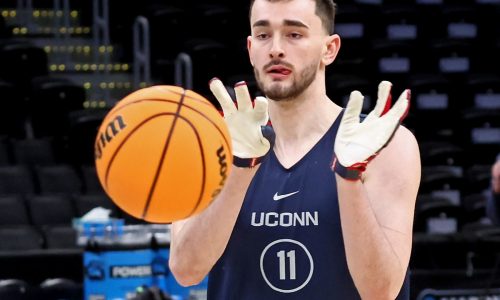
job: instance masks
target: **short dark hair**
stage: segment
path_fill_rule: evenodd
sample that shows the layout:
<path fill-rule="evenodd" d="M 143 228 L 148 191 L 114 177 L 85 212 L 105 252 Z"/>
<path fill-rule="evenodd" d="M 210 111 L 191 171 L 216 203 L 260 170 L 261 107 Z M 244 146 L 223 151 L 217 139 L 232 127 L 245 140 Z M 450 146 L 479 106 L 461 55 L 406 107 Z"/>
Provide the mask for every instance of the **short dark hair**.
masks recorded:
<path fill-rule="evenodd" d="M 320 18 L 325 29 L 329 34 L 333 34 L 334 30 L 334 25 L 336 9 L 336 3 L 332 0 L 310 0 L 315 1 L 316 5 L 315 14 Z M 249 17 L 251 17 L 251 11 L 255 0 L 250 0 Z M 293 0 L 265 0 L 269 2 L 291 1 Z"/>

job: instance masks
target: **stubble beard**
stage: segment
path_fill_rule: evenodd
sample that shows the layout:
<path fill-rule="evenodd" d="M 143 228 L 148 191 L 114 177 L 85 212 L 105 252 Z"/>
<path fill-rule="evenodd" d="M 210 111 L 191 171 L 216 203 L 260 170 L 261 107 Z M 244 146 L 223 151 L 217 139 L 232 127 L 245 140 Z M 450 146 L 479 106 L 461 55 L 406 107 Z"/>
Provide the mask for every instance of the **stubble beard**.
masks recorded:
<path fill-rule="evenodd" d="M 312 63 L 305 68 L 300 73 L 298 77 L 294 76 L 291 86 L 286 86 L 281 82 L 272 82 L 266 86 L 262 80 L 260 72 L 254 66 L 254 72 L 257 84 L 261 91 L 269 98 L 276 101 L 289 101 L 297 97 L 305 91 L 312 83 L 316 77 L 317 71 L 317 64 Z"/>

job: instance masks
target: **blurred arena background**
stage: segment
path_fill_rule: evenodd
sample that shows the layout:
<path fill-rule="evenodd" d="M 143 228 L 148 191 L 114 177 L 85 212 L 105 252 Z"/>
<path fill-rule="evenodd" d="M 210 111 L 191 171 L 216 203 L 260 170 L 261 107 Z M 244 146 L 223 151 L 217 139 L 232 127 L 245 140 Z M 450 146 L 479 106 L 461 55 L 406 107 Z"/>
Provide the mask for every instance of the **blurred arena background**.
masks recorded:
<path fill-rule="evenodd" d="M 217 75 L 230 87 L 240 80 L 246 80 L 254 95 L 258 92 L 246 53 L 246 37 L 249 31 L 247 2 L 225 0 L 146 0 L 130 2 L 115 0 L 1 0 L 0 6 L 0 298 L 19 289 L 19 299 L 82 299 L 85 291 L 83 257 L 86 247 L 76 245 L 77 232 L 71 222 L 98 206 L 111 209 L 113 217 L 125 220 L 126 224 L 145 225 L 115 208 L 100 188 L 93 163 L 93 142 L 102 118 L 115 102 L 136 89 L 156 84 L 173 84 L 192 89 L 213 100 L 207 85 L 209 79 Z M 372 108 L 378 82 L 383 79 L 392 81 L 398 95 L 406 87 L 412 89 L 412 107 L 405 125 L 414 132 L 420 144 L 423 168 L 422 180 L 415 215 L 413 252 L 410 264 L 412 299 L 500 299 L 500 228 L 493 226 L 485 216 L 485 204 L 489 191 L 491 166 L 500 150 L 500 0 L 339 0 L 335 31 L 342 36 L 342 47 L 338 58 L 328 70 L 327 87 L 329 97 L 343 105 L 352 89 L 358 89 L 368 96 L 367 108 Z"/>

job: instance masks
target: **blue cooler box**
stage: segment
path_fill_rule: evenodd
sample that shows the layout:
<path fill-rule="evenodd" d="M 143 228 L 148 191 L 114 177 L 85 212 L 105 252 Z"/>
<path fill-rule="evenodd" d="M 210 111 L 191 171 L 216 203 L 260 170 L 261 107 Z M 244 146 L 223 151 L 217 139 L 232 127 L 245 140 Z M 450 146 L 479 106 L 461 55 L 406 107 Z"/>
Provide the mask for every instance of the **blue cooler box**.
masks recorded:
<path fill-rule="evenodd" d="M 186 288 L 179 285 L 168 268 L 170 233 L 169 225 L 125 225 L 122 219 L 112 219 L 105 222 L 98 222 L 75 220 L 73 225 L 78 229 L 79 235 L 77 243 L 85 249 L 83 257 L 84 271 L 84 300 L 130 300 L 141 287 L 155 286 L 166 292 L 176 300 L 204 300 L 207 296 L 207 277 L 199 285 Z"/>
<path fill-rule="evenodd" d="M 199 285 L 186 288 L 179 285 L 173 276 L 169 271 L 168 264 L 169 251 L 166 247 L 155 250 L 150 249 L 122 250 L 109 250 L 96 252 L 85 251 L 83 260 L 85 273 L 84 286 L 84 300 L 107 300 L 130 299 L 134 294 L 138 287 L 145 286 L 156 286 L 165 291 L 175 299 L 183 300 L 206 299 L 207 281 L 207 277 Z"/>

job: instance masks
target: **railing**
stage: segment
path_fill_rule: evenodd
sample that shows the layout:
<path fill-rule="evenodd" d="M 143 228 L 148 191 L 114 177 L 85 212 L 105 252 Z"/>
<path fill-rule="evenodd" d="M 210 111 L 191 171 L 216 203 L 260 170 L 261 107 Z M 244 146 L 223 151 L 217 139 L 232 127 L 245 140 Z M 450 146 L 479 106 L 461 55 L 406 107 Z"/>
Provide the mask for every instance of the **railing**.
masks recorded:
<path fill-rule="evenodd" d="M 175 63 L 175 85 L 184 87 L 186 89 L 192 89 L 193 87 L 192 78 L 193 80 L 193 70 L 192 59 L 188 54 L 184 53 L 180 53 L 177 57 Z"/>
<path fill-rule="evenodd" d="M 101 63 L 108 67 L 110 60 L 110 54 L 108 51 L 104 51 L 103 55 L 99 57 L 99 48 L 102 44 L 106 47 L 110 45 L 109 20 L 109 0 L 93 0 L 93 49 L 94 63 Z M 110 89 L 105 89 L 103 93 L 103 100 L 108 104 L 110 104 Z M 110 71 L 106 66 L 104 69 L 104 77 L 108 77 Z M 99 61 L 101 57 L 104 61 Z M 98 72 L 96 69 L 96 73 Z"/>
<path fill-rule="evenodd" d="M 133 83 L 135 89 L 138 89 L 143 82 L 147 85 L 151 84 L 150 53 L 150 37 L 149 22 L 146 18 L 142 16 L 138 16 L 134 22 L 133 31 L 133 53 L 134 61 L 133 63 L 134 67 L 133 71 L 134 75 L 133 77 L 134 81 Z"/>

